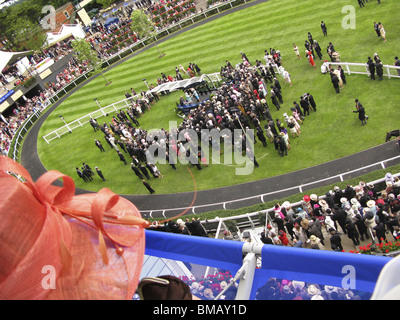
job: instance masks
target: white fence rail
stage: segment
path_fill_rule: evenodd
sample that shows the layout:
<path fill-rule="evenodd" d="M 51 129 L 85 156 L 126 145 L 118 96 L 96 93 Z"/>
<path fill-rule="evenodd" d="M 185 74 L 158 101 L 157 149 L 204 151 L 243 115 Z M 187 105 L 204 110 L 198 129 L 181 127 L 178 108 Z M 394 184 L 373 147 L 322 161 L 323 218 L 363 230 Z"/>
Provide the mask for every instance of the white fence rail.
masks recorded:
<path fill-rule="evenodd" d="M 141 210 L 141 213 L 145 215 L 149 215 L 150 218 L 156 218 L 152 215 L 156 213 L 161 214 L 163 218 L 167 218 L 166 213 L 171 212 L 177 212 L 186 210 L 191 209 L 192 214 L 196 214 L 196 209 L 205 208 L 214 208 L 219 205 L 221 209 L 227 209 L 227 205 L 232 203 L 243 202 L 251 200 L 257 200 L 261 203 L 265 203 L 264 198 L 271 195 L 284 193 L 289 191 L 293 191 L 298 193 L 302 193 L 305 188 L 309 187 L 316 186 L 327 181 L 333 181 L 336 179 L 341 182 L 345 180 L 344 176 L 351 174 L 378 166 L 381 166 L 382 170 L 386 168 L 386 163 L 392 161 L 400 159 L 400 156 L 396 156 L 391 158 L 349 171 L 322 179 L 299 185 L 266 193 L 256 195 L 249 197 L 235 199 L 231 200 L 212 203 L 195 206 L 165 209 L 145 210 Z"/>
<path fill-rule="evenodd" d="M 110 113 L 115 112 L 123 108 L 129 108 L 132 104 L 133 99 L 143 97 L 139 94 L 122 100 L 103 107 L 99 103 L 99 109 L 92 112 L 71 122 L 67 123 L 63 126 L 43 136 L 43 139 L 49 144 L 53 140 L 59 138 L 64 134 L 72 132 L 73 130 L 81 127 L 85 124 L 89 122 L 91 118 L 96 119 L 106 115 Z M 204 73 L 200 79 L 206 81 L 206 78 L 213 83 L 216 81 L 221 81 L 219 73 L 215 73 L 208 75 Z M 185 81 L 184 79 L 180 81 Z"/>
<path fill-rule="evenodd" d="M 341 65 L 343 70 L 348 74 L 362 74 L 370 76 L 370 72 L 368 67 L 366 63 L 360 63 L 340 62 L 329 62 L 329 64 L 337 66 Z M 400 67 L 392 65 L 383 65 L 383 71 L 384 69 L 383 76 L 390 78 L 400 78 Z"/>

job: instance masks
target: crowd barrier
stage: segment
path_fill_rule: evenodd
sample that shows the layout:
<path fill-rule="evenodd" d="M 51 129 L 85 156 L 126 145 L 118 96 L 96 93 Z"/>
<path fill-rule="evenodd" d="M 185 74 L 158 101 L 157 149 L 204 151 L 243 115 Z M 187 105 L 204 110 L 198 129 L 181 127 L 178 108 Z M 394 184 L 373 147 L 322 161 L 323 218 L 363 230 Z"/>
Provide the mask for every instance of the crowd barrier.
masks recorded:
<path fill-rule="evenodd" d="M 236 300 L 254 300 L 258 289 L 264 285 L 270 278 L 287 279 L 362 291 L 372 293 L 379 275 L 384 265 L 394 258 L 340 252 L 268 245 L 260 245 L 237 241 L 225 240 L 176 234 L 158 231 L 146 230 L 146 247 L 145 254 L 154 256 L 228 270 L 233 274 L 239 274 Z M 261 266 L 256 266 L 255 260 L 261 258 Z"/>
<path fill-rule="evenodd" d="M 361 63 L 341 62 L 328 62 L 333 66 L 341 66 L 345 73 L 349 74 L 363 74 L 369 76 L 370 76 L 370 72 L 367 64 L 365 63 Z M 400 78 L 400 67 L 392 65 L 383 65 L 383 76 L 390 78 Z"/>

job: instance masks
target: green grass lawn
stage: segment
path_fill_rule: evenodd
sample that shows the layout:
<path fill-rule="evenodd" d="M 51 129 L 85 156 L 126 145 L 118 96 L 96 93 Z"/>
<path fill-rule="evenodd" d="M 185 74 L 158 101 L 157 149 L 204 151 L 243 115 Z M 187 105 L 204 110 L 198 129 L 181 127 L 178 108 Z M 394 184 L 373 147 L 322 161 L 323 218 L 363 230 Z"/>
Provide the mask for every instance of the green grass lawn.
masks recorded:
<path fill-rule="evenodd" d="M 398 90 L 399 79 L 385 79 L 380 82 L 371 80 L 365 75 L 347 75 L 348 84 L 340 94 L 335 93 L 329 76 L 320 73 L 320 62 L 317 57 L 315 70 L 309 65 L 304 56 L 298 61 L 293 50 L 293 42 L 298 45 L 302 54 L 308 31 L 320 43 L 325 58 L 329 58 L 324 49 L 332 41 L 343 62 L 365 62 L 374 52 L 378 52 L 384 64 L 393 64 L 395 56 L 399 54 L 399 29 L 396 2 L 392 0 L 378 5 L 373 1 L 366 4 L 365 8 L 359 9 L 356 0 L 352 2 L 356 10 L 356 29 L 343 29 L 341 25 L 344 16 L 340 10 L 350 1 L 341 0 L 326 2 L 314 0 L 271 0 L 226 16 L 184 33 L 160 44 L 159 49 L 167 55 L 159 60 L 157 48 L 149 49 L 105 73 L 107 78 L 113 82 L 107 87 L 103 78 L 99 77 L 86 85 L 67 99 L 50 115 L 39 132 L 38 151 L 43 164 L 48 170 L 55 169 L 74 177 L 77 187 L 95 191 L 107 186 L 118 194 L 147 194 L 148 192 L 131 170 L 129 165 L 124 165 L 105 142 L 101 133 L 95 133 L 89 124 L 47 144 L 41 137 L 61 126 L 60 113 L 68 123 L 97 109 L 93 99 L 97 97 L 103 106 L 124 99 L 124 93 L 132 88 L 138 92 L 146 87 L 141 79 L 146 78 L 149 83 L 155 83 L 161 72 L 174 75 L 175 66 L 186 66 L 191 62 L 197 63 L 205 74 L 218 72 L 227 59 L 233 64 L 240 62 L 240 51 L 244 51 L 253 63 L 256 59 L 263 61 L 264 49 L 274 48 L 282 53 L 284 68 L 292 74 L 293 87 L 284 84 L 282 78 L 284 104 L 278 112 L 268 100 L 273 117 L 283 120 L 283 113 L 289 112 L 293 102 L 306 92 L 313 94 L 319 110 L 307 117 L 301 129 L 302 134 L 299 138 L 291 139 L 291 149 L 287 157 L 281 158 L 270 143 L 266 149 L 256 142 L 255 150 L 260 166 L 250 175 L 241 176 L 235 175 L 235 167 L 215 164 L 201 170 L 192 169 L 199 190 L 214 188 L 261 179 L 306 168 L 360 151 L 384 142 L 385 132 L 399 128 L 397 117 L 399 95 Z M 181 93 L 177 92 L 163 98 L 138 120 L 144 129 L 168 128 L 169 121 L 182 121 L 174 112 L 175 104 Z M 151 179 L 150 183 L 157 193 L 169 193 L 193 191 L 193 182 L 184 165 L 178 165 L 178 170 L 174 171 L 167 165 L 158 165 L 164 176 L 162 180 Z M 102 168 L 107 181 L 103 182 L 98 176 L 93 182 L 85 183 L 76 176 L 75 168 L 83 163 Z M 368 125 L 362 126 L 356 114 L 352 113 L 355 97 L 362 102 L 369 117 Z M 374 21 L 380 21 L 385 26 L 387 37 L 386 44 L 376 36 L 373 26 Z M 106 152 L 101 154 L 94 144 L 95 137 L 103 142 Z M 323 37 L 320 27 L 322 19 L 328 26 L 328 37 Z M 109 121 L 111 115 L 107 118 L 99 118 L 98 122 Z"/>

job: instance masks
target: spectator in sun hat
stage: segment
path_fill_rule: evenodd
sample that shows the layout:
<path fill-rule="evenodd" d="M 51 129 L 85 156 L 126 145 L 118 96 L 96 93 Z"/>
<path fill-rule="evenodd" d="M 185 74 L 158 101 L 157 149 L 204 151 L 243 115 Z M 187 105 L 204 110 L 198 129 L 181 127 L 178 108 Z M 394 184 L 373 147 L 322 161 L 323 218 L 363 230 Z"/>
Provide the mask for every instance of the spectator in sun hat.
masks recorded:
<path fill-rule="evenodd" d="M 385 191 L 387 195 L 390 194 L 393 190 L 393 182 L 391 181 L 386 181 L 386 186 Z"/>
<path fill-rule="evenodd" d="M 371 199 L 376 200 L 378 198 L 377 191 L 374 184 L 372 183 L 368 183 L 367 186 L 369 196 L 370 194 Z"/>
<path fill-rule="evenodd" d="M 337 186 L 335 186 L 333 192 L 334 190 L 334 196 L 333 194 L 334 202 L 339 205 L 342 203 L 340 203 L 340 199 L 344 197 L 345 196 L 342 190 Z"/>
<path fill-rule="evenodd" d="M 355 212 L 351 207 L 351 205 L 350 204 L 346 204 L 344 208 L 345 213 L 346 211 L 346 216 L 347 218 L 352 220 L 352 221 L 354 220 Z"/>
<path fill-rule="evenodd" d="M 310 197 L 310 202 L 312 205 L 313 207 L 314 205 L 314 204 L 318 203 L 318 196 L 315 194 L 311 194 Z"/>
<path fill-rule="evenodd" d="M 286 217 L 287 217 L 292 220 L 294 220 L 294 217 L 295 213 L 290 203 L 291 202 L 286 201 L 282 203 L 282 208 L 284 208 L 286 212 Z"/>
<path fill-rule="evenodd" d="M 368 209 L 364 211 L 364 222 L 368 230 L 369 229 L 372 233 L 374 226 L 375 228 L 376 224 L 375 215 Z"/>
<path fill-rule="evenodd" d="M 343 197 L 340 199 L 341 205 L 341 207 L 344 208 L 347 204 L 350 205 L 350 203 L 347 198 L 348 197 Z"/>
<path fill-rule="evenodd" d="M 357 199 L 358 198 L 352 198 L 350 201 L 350 203 L 352 207 L 353 210 L 357 210 L 358 211 L 362 209 L 361 205 Z"/>
<path fill-rule="evenodd" d="M 311 249 L 325 250 L 325 248 L 323 244 L 321 243 L 321 239 L 314 235 L 311 235 L 310 238 L 310 245 Z"/>
<path fill-rule="evenodd" d="M 394 215 L 396 215 L 400 210 L 400 201 L 399 199 L 400 195 L 396 197 L 392 192 L 388 197 L 388 203 L 390 210 L 390 212 Z M 378 206 L 379 208 L 379 203 Z"/>
<path fill-rule="evenodd" d="M 377 211 L 377 209 L 376 202 L 373 200 L 369 200 L 367 203 L 367 207 L 368 207 L 370 212 L 371 212 L 375 215 Z"/>
<path fill-rule="evenodd" d="M 326 200 L 322 199 L 321 198 L 318 202 L 318 203 L 320 206 L 322 213 L 325 214 L 327 209 L 329 209 L 329 206 Z"/>
<path fill-rule="evenodd" d="M 199 284 L 200 283 L 196 281 L 194 282 L 190 285 L 191 294 L 192 293 L 194 295 L 198 295 L 198 296 L 202 295 L 202 293 L 203 287 Z"/>
<path fill-rule="evenodd" d="M 324 223 L 328 231 L 331 228 L 336 229 L 336 227 L 335 223 L 331 218 L 328 214 L 325 218 Z M 331 210 L 329 209 L 328 209 L 329 211 Z"/>
<path fill-rule="evenodd" d="M 296 223 L 293 230 L 295 235 L 297 239 L 297 240 L 301 241 L 302 244 L 305 245 L 308 239 L 307 233 L 305 231 L 300 225 L 299 223 Z"/>

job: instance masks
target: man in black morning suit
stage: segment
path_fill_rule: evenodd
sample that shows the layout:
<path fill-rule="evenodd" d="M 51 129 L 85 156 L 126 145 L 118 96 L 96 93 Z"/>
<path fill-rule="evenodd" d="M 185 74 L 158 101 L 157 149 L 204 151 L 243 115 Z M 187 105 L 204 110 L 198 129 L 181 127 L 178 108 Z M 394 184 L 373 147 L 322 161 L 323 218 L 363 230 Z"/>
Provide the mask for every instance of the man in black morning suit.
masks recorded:
<path fill-rule="evenodd" d="M 140 163 L 138 166 L 139 169 L 142 173 L 148 180 L 151 179 L 149 174 L 145 166 L 144 166 Z"/>
<path fill-rule="evenodd" d="M 131 168 L 137 177 L 142 180 L 145 178 L 143 174 L 142 174 L 140 170 L 137 166 L 136 167 L 134 163 L 131 163 Z"/>

